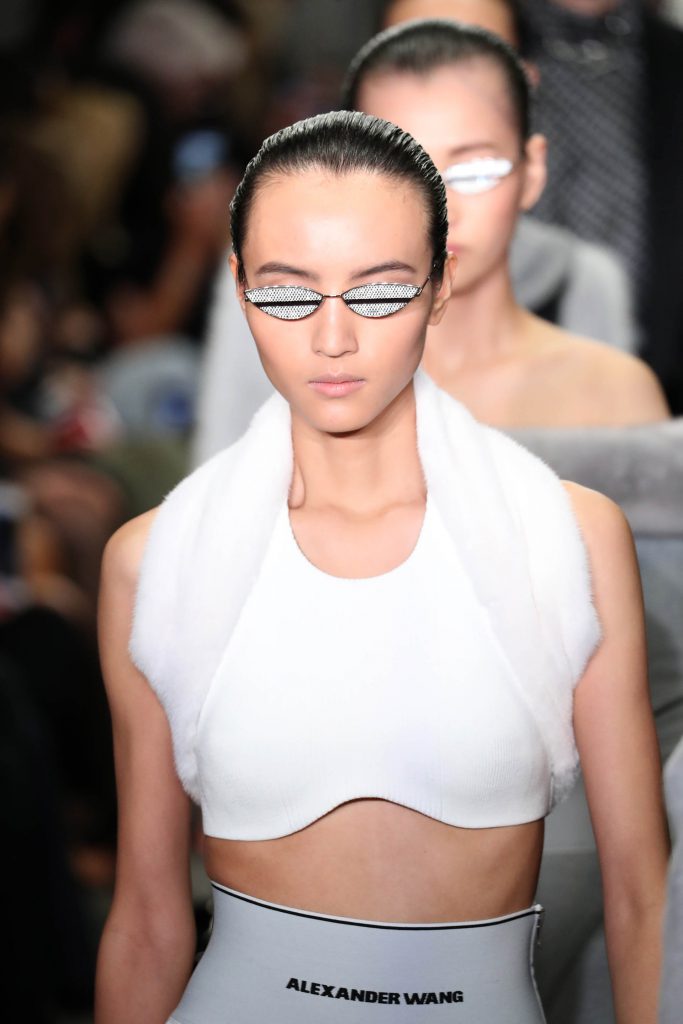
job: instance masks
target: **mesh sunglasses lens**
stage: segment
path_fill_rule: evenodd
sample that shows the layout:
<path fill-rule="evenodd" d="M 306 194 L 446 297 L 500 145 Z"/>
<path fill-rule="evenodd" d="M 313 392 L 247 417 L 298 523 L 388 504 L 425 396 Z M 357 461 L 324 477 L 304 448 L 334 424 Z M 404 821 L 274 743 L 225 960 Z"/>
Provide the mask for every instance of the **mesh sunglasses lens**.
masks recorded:
<path fill-rule="evenodd" d="M 341 296 L 348 307 L 357 314 L 365 317 L 378 318 L 387 316 L 397 312 L 403 308 L 421 292 L 421 288 L 414 285 L 395 283 L 379 283 L 359 286 L 346 291 Z"/>
<path fill-rule="evenodd" d="M 245 290 L 244 295 L 247 300 L 269 315 L 284 320 L 298 320 L 307 317 L 317 309 L 322 300 L 322 295 L 308 288 L 297 286 L 273 286 Z"/>
<path fill-rule="evenodd" d="M 506 177 L 512 172 L 514 165 L 511 160 L 504 158 L 482 158 L 454 164 L 445 169 L 441 176 L 446 186 L 463 195 L 474 195 L 489 191 L 497 186 Z"/>

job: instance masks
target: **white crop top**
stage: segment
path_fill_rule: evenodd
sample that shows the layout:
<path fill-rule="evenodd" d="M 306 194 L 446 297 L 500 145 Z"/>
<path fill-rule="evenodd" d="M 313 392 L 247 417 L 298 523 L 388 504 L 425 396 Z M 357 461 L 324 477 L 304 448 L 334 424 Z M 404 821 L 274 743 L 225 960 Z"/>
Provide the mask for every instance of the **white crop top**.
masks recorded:
<path fill-rule="evenodd" d="M 550 806 L 550 768 L 540 732 L 519 694 L 487 616 L 477 600 L 437 510 L 428 502 L 423 526 L 415 549 L 404 563 L 384 575 L 363 579 L 341 579 L 315 568 L 300 551 L 291 530 L 286 505 L 280 513 L 260 573 L 239 618 L 200 715 L 195 741 L 205 831 L 210 836 L 247 840 L 276 838 L 299 830 L 344 801 L 372 796 L 399 803 L 449 824 L 475 828 L 518 823 L 544 817 Z"/>

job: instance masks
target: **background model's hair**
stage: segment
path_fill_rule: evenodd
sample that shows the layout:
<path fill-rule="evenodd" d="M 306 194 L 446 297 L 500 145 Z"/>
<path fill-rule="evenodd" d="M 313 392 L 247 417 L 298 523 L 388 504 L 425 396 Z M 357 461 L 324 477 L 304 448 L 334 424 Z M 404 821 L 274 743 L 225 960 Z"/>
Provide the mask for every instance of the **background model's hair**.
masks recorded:
<path fill-rule="evenodd" d="M 481 28 L 443 19 L 426 19 L 406 22 L 381 32 L 362 47 L 350 64 L 342 91 L 342 109 L 353 110 L 358 108 L 358 95 L 363 82 L 371 74 L 387 72 L 403 72 L 424 75 L 441 68 L 478 60 L 486 60 L 499 68 L 503 75 L 521 137 L 526 140 L 530 133 L 530 85 L 522 62 L 516 52 L 501 38 Z"/>
<path fill-rule="evenodd" d="M 313 117 L 285 128 L 266 139 L 258 152 L 248 165 L 231 203 L 231 227 L 233 248 L 239 263 L 240 279 L 244 280 L 242 253 L 251 206 L 261 184 L 274 177 L 298 173 L 315 168 L 339 175 L 355 172 L 371 172 L 412 183 L 422 197 L 428 214 L 429 233 L 433 254 L 433 274 L 439 280 L 444 266 L 448 228 L 447 204 L 444 184 L 431 159 L 413 137 L 389 122 L 358 112 L 338 111 Z"/>

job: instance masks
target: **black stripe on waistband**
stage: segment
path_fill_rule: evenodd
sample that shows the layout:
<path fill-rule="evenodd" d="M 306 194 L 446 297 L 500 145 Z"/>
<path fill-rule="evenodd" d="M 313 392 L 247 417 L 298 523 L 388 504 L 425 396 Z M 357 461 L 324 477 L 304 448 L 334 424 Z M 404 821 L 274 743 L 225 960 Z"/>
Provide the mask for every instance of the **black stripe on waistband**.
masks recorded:
<path fill-rule="evenodd" d="M 393 924 L 378 922 L 369 922 L 319 915 L 312 912 L 302 911 L 275 905 L 248 896 L 222 886 L 218 883 L 211 881 L 212 888 L 234 898 L 261 908 L 304 918 L 317 920 L 330 923 L 377 929 L 404 931 L 424 931 L 457 930 L 491 927 L 527 917 L 537 915 L 541 912 L 539 908 L 534 907 L 495 919 L 477 922 L 447 923 L 436 923 L 429 925 Z"/>

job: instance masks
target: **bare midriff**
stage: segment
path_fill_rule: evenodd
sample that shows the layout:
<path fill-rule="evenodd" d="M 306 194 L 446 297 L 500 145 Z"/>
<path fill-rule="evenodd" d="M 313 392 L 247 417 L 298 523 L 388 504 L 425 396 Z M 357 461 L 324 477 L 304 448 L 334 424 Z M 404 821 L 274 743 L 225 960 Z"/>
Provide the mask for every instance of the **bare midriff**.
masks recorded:
<path fill-rule="evenodd" d="M 448 825 L 398 804 L 375 798 L 350 800 L 291 835 L 269 840 L 243 841 L 204 837 L 204 859 L 208 876 L 218 883 L 270 902 L 330 915 L 400 923 L 482 920 L 528 908 L 534 900 L 543 845 L 544 824 L 542 819 L 518 825 L 473 829 Z"/>

